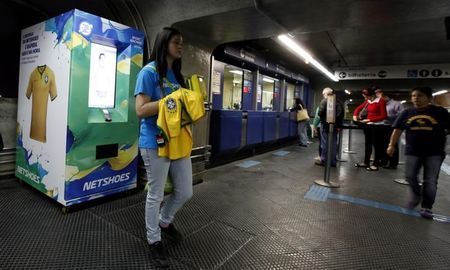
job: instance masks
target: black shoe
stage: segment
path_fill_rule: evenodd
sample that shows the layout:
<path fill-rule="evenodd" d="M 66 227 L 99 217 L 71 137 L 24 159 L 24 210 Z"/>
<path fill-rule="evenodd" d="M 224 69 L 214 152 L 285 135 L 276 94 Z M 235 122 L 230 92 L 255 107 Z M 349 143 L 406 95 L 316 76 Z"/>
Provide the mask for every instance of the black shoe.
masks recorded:
<path fill-rule="evenodd" d="M 426 219 L 433 219 L 433 211 L 432 213 L 431 209 L 427 208 L 422 208 L 419 213 L 420 213 L 421 216 Z"/>
<path fill-rule="evenodd" d="M 321 161 L 315 161 L 314 164 L 320 166 L 325 166 L 325 163 Z"/>
<path fill-rule="evenodd" d="M 177 242 L 182 240 L 182 234 L 176 229 L 172 223 L 167 227 L 165 228 L 160 226 L 161 230 L 161 232 L 165 234 L 167 236 L 173 240 Z"/>
<path fill-rule="evenodd" d="M 170 266 L 169 265 L 165 249 L 161 241 L 158 241 L 150 245 L 150 250 L 151 258 L 154 260 L 156 267 L 161 268 L 167 268 Z"/>
<path fill-rule="evenodd" d="M 304 147 L 308 147 L 308 145 L 306 144 L 298 144 L 299 146 Z"/>
<path fill-rule="evenodd" d="M 354 166 L 357 167 L 362 167 L 366 168 L 370 166 L 369 165 L 364 163 L 355 163 Z"/>

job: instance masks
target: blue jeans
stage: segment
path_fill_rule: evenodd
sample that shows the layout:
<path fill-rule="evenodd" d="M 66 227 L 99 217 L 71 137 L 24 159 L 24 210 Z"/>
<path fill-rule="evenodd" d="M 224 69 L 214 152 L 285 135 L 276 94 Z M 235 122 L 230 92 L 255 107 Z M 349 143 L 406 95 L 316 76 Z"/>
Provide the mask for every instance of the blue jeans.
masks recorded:
<path fill-rule="evenodd" d="M 438 179 L 441 166 L 445 157 L 446 156 L 441 155 L 435 156 L 418 156 L 406 155 L 405 176 L 406 179 L 410 185 L 415 200 L 416 199 L 422 198 L 422 207 L 431 209 L 435 201 L 436 196 Z M 423 187 L 419 186 L 418 177 L 419 171 L 423 165 Z"/>
<path fill-rule="evenodd" d="M 307 130 L 307 126 L 309 123 L 309 121 L 302 121 L 297 123 L 297 126 L 299 138 L 299 144 L 306 145 L 307 145 L 308 141 Z"/>
<path fill-rule="evenodd" d="M 327 130 L 323 130 L 321 125 L 320 136 L 320 147 L 321 151 L 320 152 L 321 160 L 322 162 L 326 162 L 327 156 L 328 146 L 327 148 L 328 140 L 328 136 L 329 134 Z M 331 148 L 332 152 L 331 157 L 331 166 L 336 166 L 337 160 L 337 136 L 338 134 L 337 129 L 334 129 L 333 132 L 332 146 Z"/>
<path fill-rule="evenodd" d="M 182 206 L 192 195 L 192 166 L 190 157 L 173 160 L 163 157 L 159 157 L 156 149 L 149 149 L 141 148 L 140 151 L 146 170 L 149 189 L 147 195 L 145 209 L 145 219 L 147 234 L 147 239 L 150 244 L 161 240 L 161 233 L 159 224 L 170 224 L 173 220 L 176 213 Z M 169 171 L 173 186 L 173 192 L 168 198 L 161 210 L 159 209 L 164 197 L 164 188 Z"/>

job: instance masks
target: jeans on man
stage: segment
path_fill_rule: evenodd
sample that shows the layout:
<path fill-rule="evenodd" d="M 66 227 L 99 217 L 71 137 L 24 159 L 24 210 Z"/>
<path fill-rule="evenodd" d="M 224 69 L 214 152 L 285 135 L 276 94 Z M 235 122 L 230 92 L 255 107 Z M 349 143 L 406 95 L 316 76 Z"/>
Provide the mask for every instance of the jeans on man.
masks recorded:
<path fill-rule="evenodd" d="M 435 201 L 437 190 L 437 186 L 440 169 L 441 166 L 445 157 L 441 155 L 435 156 L 421 156 L 405 155 L 406 162 L 405 167 L 405 177 L 410 185 L 413 194 L 415 198 L 422 198 L 422 207 L 431 209 Z M 422 188 L 419 184 L 419 180 L 418 175 L 422 166 L 423 168 L 423 185 Z"/>
<path fill-rule="evenodd" d="M 320 137 L 321 159 L 322 162 L 326 162 L 327 158 L 327 153 L 328 149 L 327 145 L 328 143 L 328 139 L 329 131 L 327 130 L 323 130 L 321 126 Z M 332 145 L 331 166 L 336 166 L 337 160 L 337 130 L 334 130 L 333 134 Z"/>

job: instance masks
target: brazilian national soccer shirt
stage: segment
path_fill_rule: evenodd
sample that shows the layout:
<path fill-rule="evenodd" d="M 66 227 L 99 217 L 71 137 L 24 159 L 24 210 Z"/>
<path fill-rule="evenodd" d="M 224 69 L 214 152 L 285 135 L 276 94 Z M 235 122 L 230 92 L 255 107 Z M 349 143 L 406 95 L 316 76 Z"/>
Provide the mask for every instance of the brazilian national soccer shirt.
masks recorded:
<path fill-rule="evenodd" d="M 54 73 L 48 66 L 44 65 L 43 66 L 39 66 L 33 70 L 30 76 L 28 86 L 26 92 L 26 96 L 28 99 L 32 98 L 32 110 L 31 117 L 30 138 L 45 143 L 46 141 L 46 125 L 47 111 L 48 97 L 50 97 L 52 101 L 57 97 L 57 93 Z"/>

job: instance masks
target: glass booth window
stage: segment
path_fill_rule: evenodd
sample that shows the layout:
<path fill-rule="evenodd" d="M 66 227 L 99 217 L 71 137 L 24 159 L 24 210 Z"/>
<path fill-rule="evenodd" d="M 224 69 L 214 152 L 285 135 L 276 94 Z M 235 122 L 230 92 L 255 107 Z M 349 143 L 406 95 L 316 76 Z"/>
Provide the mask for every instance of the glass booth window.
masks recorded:
<path fill-rule="evenodd" d="M 269 77 L 263 76 L 262 93 L 262 110 L 268 111 L 272 111 L 273 109 L 273 99 L 274 93 L 275 79 Z"/>
<path fill-rule="evenodd" d="M 224 76 L 223 99 L 223 109 L 240 110 L 242 106 L 241 100 L 242 98 L 242 88 L 243 70 L 233 66 L 227 65 L 224 70 Z"/>
<path fill-rule="evenodd" d="M 294 96 L 295 90 L 295 85 L 288 83 L 286 83 L 286 108 L 284 109 L 288 109 L 294 107 L 295 101 L 295 94 Z"/>

